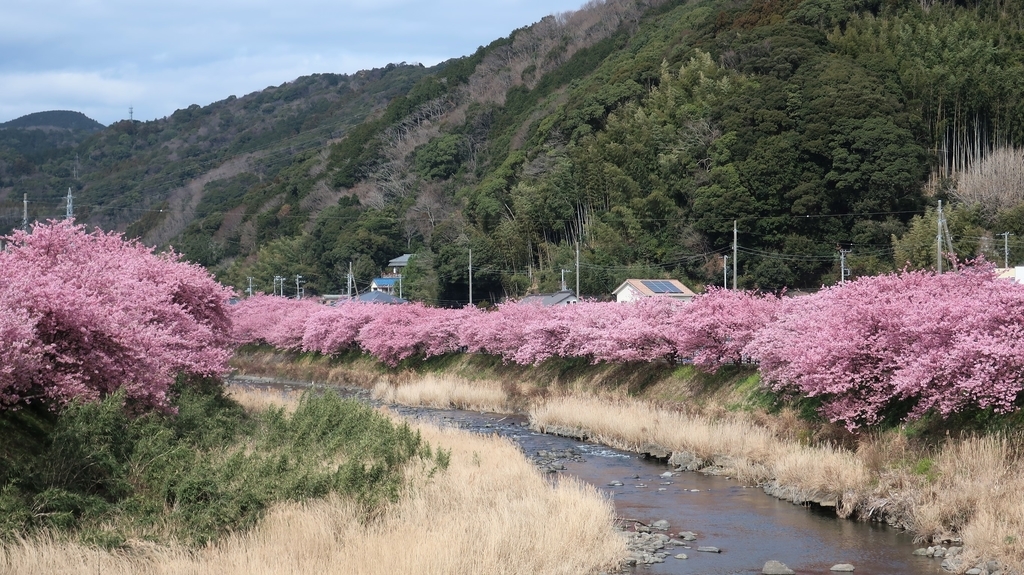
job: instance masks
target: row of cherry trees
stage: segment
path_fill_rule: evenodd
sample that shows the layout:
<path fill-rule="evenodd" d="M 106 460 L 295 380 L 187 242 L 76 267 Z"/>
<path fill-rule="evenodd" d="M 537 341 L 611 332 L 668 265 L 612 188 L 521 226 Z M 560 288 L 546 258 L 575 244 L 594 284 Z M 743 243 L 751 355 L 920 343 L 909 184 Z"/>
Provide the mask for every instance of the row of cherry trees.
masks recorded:
<path fill-rule="evenodd" d="M 991 408 L 1002 413 L 1014 410 L 1024 382 L 1024 287 L 996 278 L 990 266 L 982 265 L 940 275 L 923 271 L 862 278 L 806 296 L 781 298 L 748 292 L 713 289 L 686 305 L 656 297 L 633 304 L 587 302 L 558 308 L 507 304 L 490 311 L 438 309 L 416 304 L 398 306 L 346 303 L 333 307 L 264 296 L 250 298 L 233 309 L 238 342 L 265 342 L 280 348 L 332 354 L 357 347 L 390 365 L 411 357 L 439 355 L 459 351 L 492 354 L 517 364 L 536 364 L 553 357 L 586 358 L 594 362 L 633 362 L 686 358 L 708 372 L 727 364 L 745 361 L 758 363 L 765 385 L 779 392 L 822 398 L 822 415 L 853 428 L 893 416 L 915 419 L 932 410 L 945 416 L 968 408 Z"/>
<path fill-rule="evenodd" d="M 583 357 L 595 362 L 624 362 L 651 361 L 661 358 L 692 357 L 697 364 L 709 370 L 743 359 L 743 346 L 770 317 L 780 301 L 775 297 L 713 289 L 691 306 L 655 297 L 630 305 L 590 302 L 551 308 L 534 305 L 504 304 L 489 312 L 473 308 L 452 309 L 432 308 L 417 303 L 395 306 L 346 302 L 333 307 L 269 296 L 256 296 L 243 301 L 232 310 L 236 339 L 241 343 L 264 342 L 283 349 L 334 354 L 357 347 L 391 366 L 410 357 L 429 357 L 459 351 L 497 355 L 510 362 L 527 365 L 537 364 L 553 357 Z M 723 312 L 735 306 L 744 311 L 734 316 Z M 726 321 L 716 321 L 712 313 Z"/>
<path fill-rule="evenodd" d="M 156 254 L 138 242 L 124 240 L 119 234 L 88 231 L 67 221 L 35 225 L 30 233 L 18 232 L 2 239 L 7 245 L 0 258 L 0 409 L 37 402 L 58 406 L 75 399 L 91 401 L 123 389 L 128 402 L 140 409 L 168 407 L 168 391 L 177 374 L 216 375 L 224 373 L 232 348 L 227 302 L 232 292 L 215 281 L 204 268 L 183 262 L 174 254 Z"/>
<path fill-rule="evenodd" d="M 932 411 L 945 415 L 976 407 L 1005 413 L 1019 408 L 1024 372 L 1024 287 L 995 277 L 991 266 L 979 265 L 940 275 L 923 271 L 862 278 L 806 296 L 787 298 L 713 288 L 689 305 L 654 297 L 634 304 L 586 302 L 560 308 L 507 304 L 490 311 L 349 303 L 333 307 L 261 295 L 227 308 L 230 291 L 217 283 L 206 270 L 112 234 L 93 232 L 67 222 L 53 222 L 7 237 L 0 264 L 0 408 L 40 401 L 58 406 L 74 399 L 92 400 L 123 389 L 127 399 L 140 407 L 167 408 L 169 387 L 177 374 L 217 375 L 224 372 L 233 345 L 263 341 L 278 348 L 332 354 L 358 348 L 391 365 L 411 357 L 427 357 L 462 351 L 490 354 L 518 364 L 536 364 L 553 357 L 583 358 L 596 363 L 687 359 L 708 372 L 736 362 L 757 362 L 765 385 L 779 392 L 821 398 L 823 415 L 853 428 L 894 416 L 915 418 Z"/>

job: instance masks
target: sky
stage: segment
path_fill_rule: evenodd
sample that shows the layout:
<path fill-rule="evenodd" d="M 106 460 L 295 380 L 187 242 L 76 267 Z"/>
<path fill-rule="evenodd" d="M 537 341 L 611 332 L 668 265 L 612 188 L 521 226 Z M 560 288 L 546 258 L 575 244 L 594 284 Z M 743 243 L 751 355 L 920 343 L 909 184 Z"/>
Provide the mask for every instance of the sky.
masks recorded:
<path fill-rule="evenodd" d="M 433 64 L 452 58 L 471 54 L 479 47 L 550 14 L 578 9 L 584 0 L 439 0 L 431 2 L 403 0 L 164 0 L 157 2 L 118 0 L 3 0 L 0 9 L 0 123 L 40 110 L 77 110 L 106 125 L 128 117 L 130 106 L 136 120 L 154 120 L 193 104 L 206 105 L 233 95 L 240 96 L 314 73 L 349 73 L 399 62 Z"/>

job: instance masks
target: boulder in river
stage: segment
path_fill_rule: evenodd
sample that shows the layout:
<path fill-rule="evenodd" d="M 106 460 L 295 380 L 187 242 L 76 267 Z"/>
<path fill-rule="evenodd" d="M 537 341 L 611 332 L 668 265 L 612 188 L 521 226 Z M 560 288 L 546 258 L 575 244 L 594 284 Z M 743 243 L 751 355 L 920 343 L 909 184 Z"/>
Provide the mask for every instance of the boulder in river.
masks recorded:
<path fill-rule="evenodd" d="M 856 569 L 852 564 L 846 563 L 840 563 L 842 564 L 837 564 L 831 567 L 830 571 L 835 572 L 852 572 Z"/>
<path fill-rule="evenodd" d="M 775 560 L 769 560 L 764 565 L 762 571 L 762 575 L 793 575 L 796 573 L 783 563 Z"/>

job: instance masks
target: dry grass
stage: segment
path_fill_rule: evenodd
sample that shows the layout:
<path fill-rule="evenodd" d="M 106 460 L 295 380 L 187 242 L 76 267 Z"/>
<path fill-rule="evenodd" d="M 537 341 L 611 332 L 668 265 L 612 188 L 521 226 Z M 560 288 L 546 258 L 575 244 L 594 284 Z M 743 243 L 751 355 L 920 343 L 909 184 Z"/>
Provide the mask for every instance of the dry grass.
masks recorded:
<path fill-rule="evenodd" d="M 451 408 L 498 413 L 510 413 L 515 411 L 514 401 L 515 391 L 510 394 L 508 389 L 497 382 L 488 380 L 471 381 L 453 376 L 437 376 L 429 374 L 417 380 L 394 382 L 383 380 L 377 383 L 373 390 L 373 397 L 389 403 L 447 409 Z"/>
<path fill-rule="evenodd" d="M 0 547 L 0 572 L 30 575 L 59 573 L 89 575 L 266 574 L 389 574 L 393 573 L 496 574 L 586 574 L 614 568 L 626 554 L 624 538 L 613 530 L 614 511 L 611 503 L 592 487 L 568 478 L 552 485 L 538 473 L 515 446 L 502 438 L 477 436 L 463 431 L 419 426 L 426 441 L 452 451 L 450 469 L 427 478 L 425 469 L 412 470 L 413 479 L 406 495 L 367 526 L 351 504 L 336 499 L 278 506 L 253 531 L 228 537 L 216 545 L 197 551 L 136 543 L 129 551 L 110 553 L 47 537 Z"/>
<path fill-rule="evenodd" d="M 357 361 L 341 364 L 333 362 L 329 357 L 308 355 L 303 357 L 295 353 L 275 351 L 246 354 L 236 354 L 229 363 L 238 375 L 263 376 L 286 380 L 367 388 L 372 388 L 383 375 L 376 367 L 375 362 L 367 361 Z"/>
<path fill-rule="evenodd" d="M 830 447 L 811 447 L 780 439 L 767 429 L 757 425 L 744 416 L 730 414 L 716 418 L 685 414 L 635 400 L 604 400 L 571 396 L 551 400 L 534 408 L 530 413 L 531 423 L 538 428 L 563 427 L 585 430 L 595 440 L 624 449 L 638 451 L 648 444 L 654 444 L 675 452 L 685 452 L 695 455 L 707 465 L 721 467 L 720 472 L 748 483 L 758 483 L 773 480 L 797 489 L 802 498 L 831 498 L 840 499 L 849 493 L 864 489 L 869 480 L 867 470 L 854 454 Z"/>
<path fill-rule="evenodd" d="M 283 408 L 287 411 L 293 411 L 298 400 L 301 395 L 301 391 L 287 390 L 258 389 L 230 384 L 227 388 L 227 395 L 240 404 L 249 412 L 260 412 L 272 407 Z"/>
<path fill-rule="evenodd" d="M 922 536 L 951 534 L 961 536 L 973 558 L 999 557 L 1024 572 L 1024 478 L 1021 449 L 1024 444 L 1021 437 L 985 436 L 949 442 L 936 456 L 933 468 L 921 490 L 918 504 L 913 513 L 915 531 Z"/>

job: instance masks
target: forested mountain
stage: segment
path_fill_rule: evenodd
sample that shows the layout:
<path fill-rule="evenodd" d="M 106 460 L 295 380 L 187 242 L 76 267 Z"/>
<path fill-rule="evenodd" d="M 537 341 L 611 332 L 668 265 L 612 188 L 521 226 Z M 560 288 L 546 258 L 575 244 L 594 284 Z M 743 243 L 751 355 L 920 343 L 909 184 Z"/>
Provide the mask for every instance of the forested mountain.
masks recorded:
<path fill-rule="evenodd" d="M 0 225 L 8 229 L 21 224 L 23 193 L 29 193 L 29 219 L 63 216 L 68 186 L 74 190 L 77 218 L 106 228 L 121 229 L 134 224 L 129 231 L 157 245 L 165 245 L 200 214 L 204 218 L 211 208 L 237 207 L 245 193 L 276 195 L 273 186 L 286 186 L 290 178 L 281 171 L 323 151 L 351 125 L 355 125 L 396 97 L 406 93 L 430 71 L 422 66 L 400 64 L 350 75 L 323 74 L 305 77 L 239 98 L 233 96 L 205 107 L 194 105 L 157 121 L 120 121 L 71 148 L 51 149 L 37 155 L 25 152 L 0 158 Z M 212 265 L 224 250 L 215 257 L 206 254 L 204 262 Z M 262 206 L 258 198 L 249 201 Z"/>
<path fill-rule="evenodd" d="M 764 289 L 811 288 L 838 280 L 840 247 L 856 275 L 934 264 L 939 199 L 958 257 L 984 255 L 1002 264 L 1005 231 L 1011 264 L 1024 262 L 1024 36 L 1022 7 L 993 0 L 947 3 L 864 0 L 608 0 L 590 2 L 578 11 L 552 16 L 433 69 L 403 65 L 348 76 L 318 75 L 202 108 L 195 106 L 154 122 L 119 122 L 62 155 L 34 164 L 29 174 L 0 158 L 5 225 L 19 223 L 21 191 L 31 193 L 38 217 L 58 214 L 68 184 L 77 188 L 81 217 L 99 226 L 123 228 L 153 244 L 170 244 L 240 288 L 252 276 L 260 290 L 271 291 L 273 276 L 305 276 L 308 294 L 341 291 L 350 261 L 362 287 L 395 255 L 417 253 L 404 277 L 405 293 L 432 303 L 455 305 L 467 302 L 469 251 L 472 247 L 476 301 L 555 289 L 564 270 L 573 270 L 577 242 L 580 246 L 582 294 L 604 297 L 625 277 L 671 275 L 697 285 L 722 281 L 723 256 L 730 256 L 735 221 L 739 240 L 739 285 Z M 75 152 L 81 161 L 78 181 L 68 177 Z"/>
<path fill-rule="evenodd" d="M 6 180 L 13 183 L 34 172 L 38 164 L 44 164 L 51 159 L 58 158 L 65 162 L 67 149 L 76 146 L 93 134 L 103 129 L 103 125 L 79 112 L 67 111 L 48 111 L 29 114 L 7 122 L 0 123 L 0 190 Z"/>
<path fill-rule="evenodd" d="M 42 129 L 93 132 L 101 130 L 105 127 L 100 123 L 79 112 L 71 111 L 47 111 L 29 114 L 7 122 L 0 123 L 0 130 L 11 129 Z"/>

